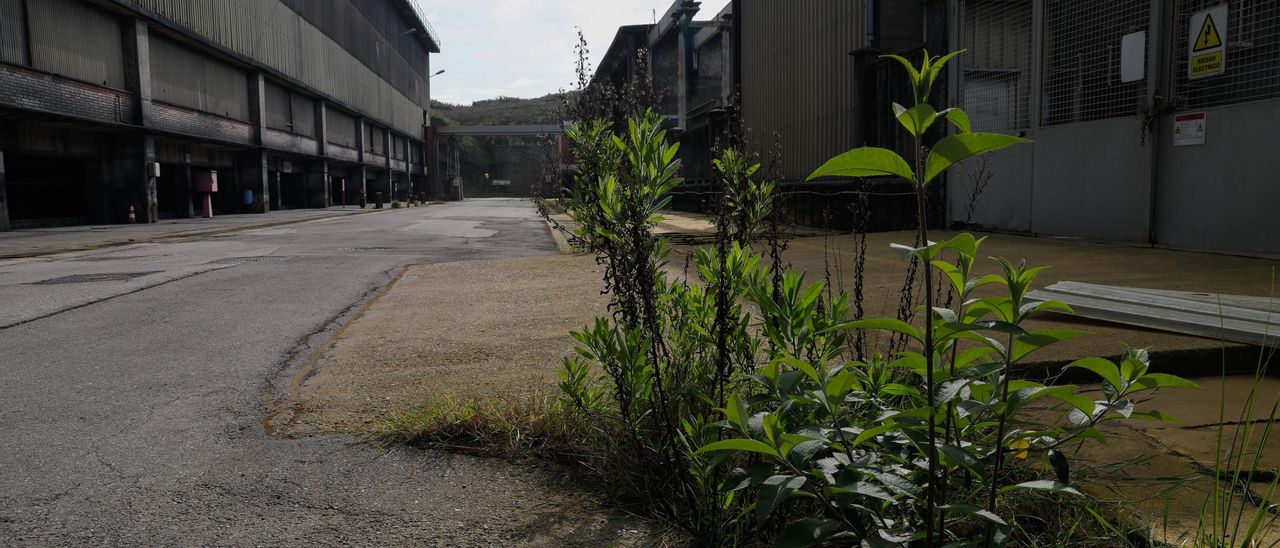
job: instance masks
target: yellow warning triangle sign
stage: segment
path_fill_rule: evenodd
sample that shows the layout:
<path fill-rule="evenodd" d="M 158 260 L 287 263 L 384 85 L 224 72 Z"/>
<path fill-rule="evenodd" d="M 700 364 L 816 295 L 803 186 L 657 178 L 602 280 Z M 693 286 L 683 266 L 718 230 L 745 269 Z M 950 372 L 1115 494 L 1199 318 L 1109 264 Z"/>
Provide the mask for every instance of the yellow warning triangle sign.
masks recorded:
<path fill-rule="evenodd" d="M 1208 14 L 1205 18 L 1202 28 L 1198 35 L 1193 51 L 1198 52 L 1219 47 L 1223 44 L 1211 14 Z"/>

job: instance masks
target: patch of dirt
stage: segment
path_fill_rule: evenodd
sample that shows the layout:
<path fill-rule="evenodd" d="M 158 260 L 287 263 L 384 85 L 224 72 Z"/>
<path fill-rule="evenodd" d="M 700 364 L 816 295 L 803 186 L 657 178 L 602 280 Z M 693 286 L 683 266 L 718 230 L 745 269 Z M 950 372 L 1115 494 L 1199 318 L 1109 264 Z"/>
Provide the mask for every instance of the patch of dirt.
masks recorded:
<path fill-rule="evenodd" d="M 287 406 L 294 412 L 287 424 L 275 423 L 277 431 L 291 436 L 336 432 L 360 433 L 378 425 L 385 416 L 420 405 L 433 395 L 461 399 L 499 394 L 533 397 L 539 394 L 555 395 L 560 358 L 572 352 L 575 342 L 569 333 L 606 310 L 607 299 L 600 295 L 601 271 L 591 256 L 578 255 L 467 262 L 414 266 L 344 328 L 310 369 L 310 375 L 295 390 Z M 476 516 L 483 516 L 482 526 L 522 546 L 654 546 L 682 544 L 683 536 L 652 522 L 612 510 L 570 468 L 537 460 L 482 459 L 476 462 L 493 473 L 525 478 L 501 493 L 478 489 L 466 495 L 466 507 L 458 507 L 457 535 L 433 539 L 444 544 L 469 544 L 475 535 L 467 531 Z"/>
<path fill-rule="evenodd" d="M 591 255 L 556 256 L 412 266 L 362 317 L 355 318 L 317 362 L 311 375 L 293 396 L 293 404 L 302 409 L 289 428 L 294 432 L 359 431 L 375 426 L 382 417 L 413 407 L 436 395 L 463 400 L 502 394 L 532 397 L 555 390 L 561 358 L 572 353 L 575 342 L 569 332 L 582 329 L 591 318 L 606 313 L 607 299 L 600 294 L 602 271 Z"/>

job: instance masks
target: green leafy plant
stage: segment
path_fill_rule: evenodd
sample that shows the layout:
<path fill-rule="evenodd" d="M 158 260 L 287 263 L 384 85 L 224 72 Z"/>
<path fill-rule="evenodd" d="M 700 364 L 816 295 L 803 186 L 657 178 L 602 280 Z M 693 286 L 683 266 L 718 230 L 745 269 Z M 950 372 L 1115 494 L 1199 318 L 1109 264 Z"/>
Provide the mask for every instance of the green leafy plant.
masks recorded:
<path fill-rule="evenodd" d="M 1000 496 L 1028 488 L 1063 495 L 1080 495 L 1070 484 L 1069 465 L 1059 448 L 1074 441 L 1102 437 L 1099 421 L 1133 417 L 1138 393 L 1191 383 L 1180 378 L 1149 372 L 1146 352 L 1133 352 L 1119 365 L 1092 358 L 1071 364 L 1097 373 L 1106 383 L 1103 400 L 1091 399 L 1075 386 L 1048 386 L 1012 377 L 1019 361 L 1034 352 L 1079 334 L 1067 331 L 1027 329 L 1023 324 L 1030 315 L 1043 310 L 1070 311 L 1059 302 L 1026 303 L 1025 296 L 1040 269 L 997 259 L 1000 274 L 977 276 L 973 271 L 981 241 L 965 233 L 943 243 L 929 242 L 926 203 L 928 186 L 950 167 L 966 159 L 1026 141 L 1013 136 L 971 132 L 966 114 L 958 109 L 936 110 L 928 101 L 931 87 L 952 54 L 938 59 L 926 56 L 919 68 L 894 55 L 907 70 L 916 96 L 913 107 L 894 106 L 898 121 L 914 139 L 914 166 L 891 150 L 864 146 L 831 159 L 809 178 L 898 176 L 916 189 L 921 247 L 893 246 L 906 258 L 915 257 L 943 274 L 960 298 L 955 308 L 940 308 L 931 275 L 925 275 L 923 327 L 890 318 L 843 322 L 843 297 L 820 305 L 821 284 L 802 290 L 799 276 L 789 275 L 776 296 L 761 288 L 749 296 L 761 311 L 761 330 L 774 344 L 770 362 L 753 379 L 756 389 L 746 397 L 732 396 L 723 411 L 729 436 L 699 448 L 699 454 L 737 453 L 750 464 L 734 471 L 745 479 L 736 489 L 756 489 L 756 519 L 762 523 L 788 500 L 799 499 L 822 510 L 790 522 L 778 537 L 790 546 L 856 540 L 874 545 L 921 542 L 928 547 L 956 541 L 995 545 L 1007 542 L 1016 528 L 1011 517 L 999 514 Z M 907 338 L 915 347 L 890 358 L 887 366 L 911 372 L 907 381 L 893 381 L 879 355 L 866 362 L 839 360 L 844 329 L 881 329 Z M 1014 482 L 1007 470 L 1010 454 L 1017 460 L 1042 458 L 1054 472 L 1053 478 Z M 925 147 L 926 135 L 939 119 L 947 120 L 958 131 Z M 974 290 L 991 283 L 1005 288 L 999 295 L 973 299 Z M 1147 418 L 1168 418 L 1158 412 L 1147 412 Z"/>
<path fill-rule="evenodd" d="M 928 93 L 952 54 L 914 64 L 895 56 L 910 76 L 916 102 L 909 108 L 895 104 L 898 122 L 915 139 L 911 163 L 886 148 L 859 148 L 836 157 L 816 171 L 811 178 L 891 176 L 909 181 L 917 194 L 920 246 L 894 245 L 899 254 L 926 266 L 924 301 L 918 324 L 898 319 L 850 319 L 848 297 L 821 282 L 806 283 L 804 274 L 781 268 L 775 247 L 768 262 L 750 246 L 776 212 L 775 185 L 757 178 L 758 167 L 735 149 L 724 150 L 714 162 L 720 189 L 715 246 L 691 251 L 692 279 L 674 279 L 665 269 L 673 250 L 653 229 L 679 180 L 676 145 L 667 144 L 661 118 L 649 110 L 631 119 L 620 134 L 607 121 L 585 121 L 568 132 L 581 166 L 566 207 L 578 226 L 576 234 L 603 264 L 612 314 L 575 333 L 576 354 L 564 359 L 560 385 L 565 409 L 610 435 L 585 436 L 594 462 L 611 462 L 611 482 L 708 545 L 734 544 L 754 534 L 787 546 L 859 542 L 865 545 L 999 545 L 1035 537 L 1002 502 L 1019 492 L 1034 491 L 1050 502 L 1083 496 L 1073 485 L 1066 446 L 1104 438 L 1101 422 L 1136 418 L 1173 420 L 1163 413 L 1139 408 L 1150 391 L 1195 385 L 1178 377 L 1152 372 L 1148 353 L 1134 349 L 1117 362 L 1087 357 L 1068 366 L 1100 377 L 1100 390 L 1017 379 L 1018 366 L 1031 354 L 1080 334 L 1072 331 L 1032 328 L 1027 319 L 1044 310 L 1070 312 L 1063 303 L 1030 301 L 1025 298 L 1042 268 L 996 258 L 989 273 L 979 273 L 981 240 L 965 233 L 939 243 L 929 241 L 926 200 L 929 187 L 951 165 L 1025 141 L 1008 135 L 973 133 L 963 110 L 933 108 Z M 885 330 L 910 344 L 850 357 L 850 333 Z M 942 307 L 932 274 L 937 273 L 957 299 Z M 944 119 L 954 132 L 934 139 Z"/>

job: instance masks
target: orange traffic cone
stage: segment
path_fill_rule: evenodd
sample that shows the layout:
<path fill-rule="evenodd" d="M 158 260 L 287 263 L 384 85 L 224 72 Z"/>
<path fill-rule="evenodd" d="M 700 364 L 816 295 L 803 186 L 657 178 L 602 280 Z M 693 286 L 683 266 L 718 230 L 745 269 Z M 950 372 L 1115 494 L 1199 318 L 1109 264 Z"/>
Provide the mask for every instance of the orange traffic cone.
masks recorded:
<path fill-rule="evenodd" d="M 132 204 L 129 209 L 128 220 L 130 224 L 136 224 L 136 218 L 135 209 Z"/>

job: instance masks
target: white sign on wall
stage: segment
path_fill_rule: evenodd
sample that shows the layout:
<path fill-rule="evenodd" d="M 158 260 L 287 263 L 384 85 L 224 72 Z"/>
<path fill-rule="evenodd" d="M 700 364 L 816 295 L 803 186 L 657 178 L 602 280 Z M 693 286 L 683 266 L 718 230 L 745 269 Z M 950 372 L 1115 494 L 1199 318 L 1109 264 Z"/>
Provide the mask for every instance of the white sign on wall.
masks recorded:
<path fill-rule="evenodd" d="M 1226 45 L 1228 41 L 1228 4 L 1224 4 L 1198 12 L 1192 17 L 1188 31 L 1188 79 L 1196 79 L 1222 75 L 1226 69 L 1227 56 Z"/>
<path fill-rule="evenodd" d="M 1203 112 L 1194 112 L 1175 115 L 1174 120 L 1174 129 L 1173 142 L 1174 146 L 1204 145 L 1206 141 L 1207 114 Z"/>
<path fill-rule="evenodd" d="M 1125 83 L 1139 81 L 1145 79 L 1146 45 L 1146 31 L 1141 31 L 1126 35 L 1122 38 L 1121 53 L 1121 82 Z"/>

